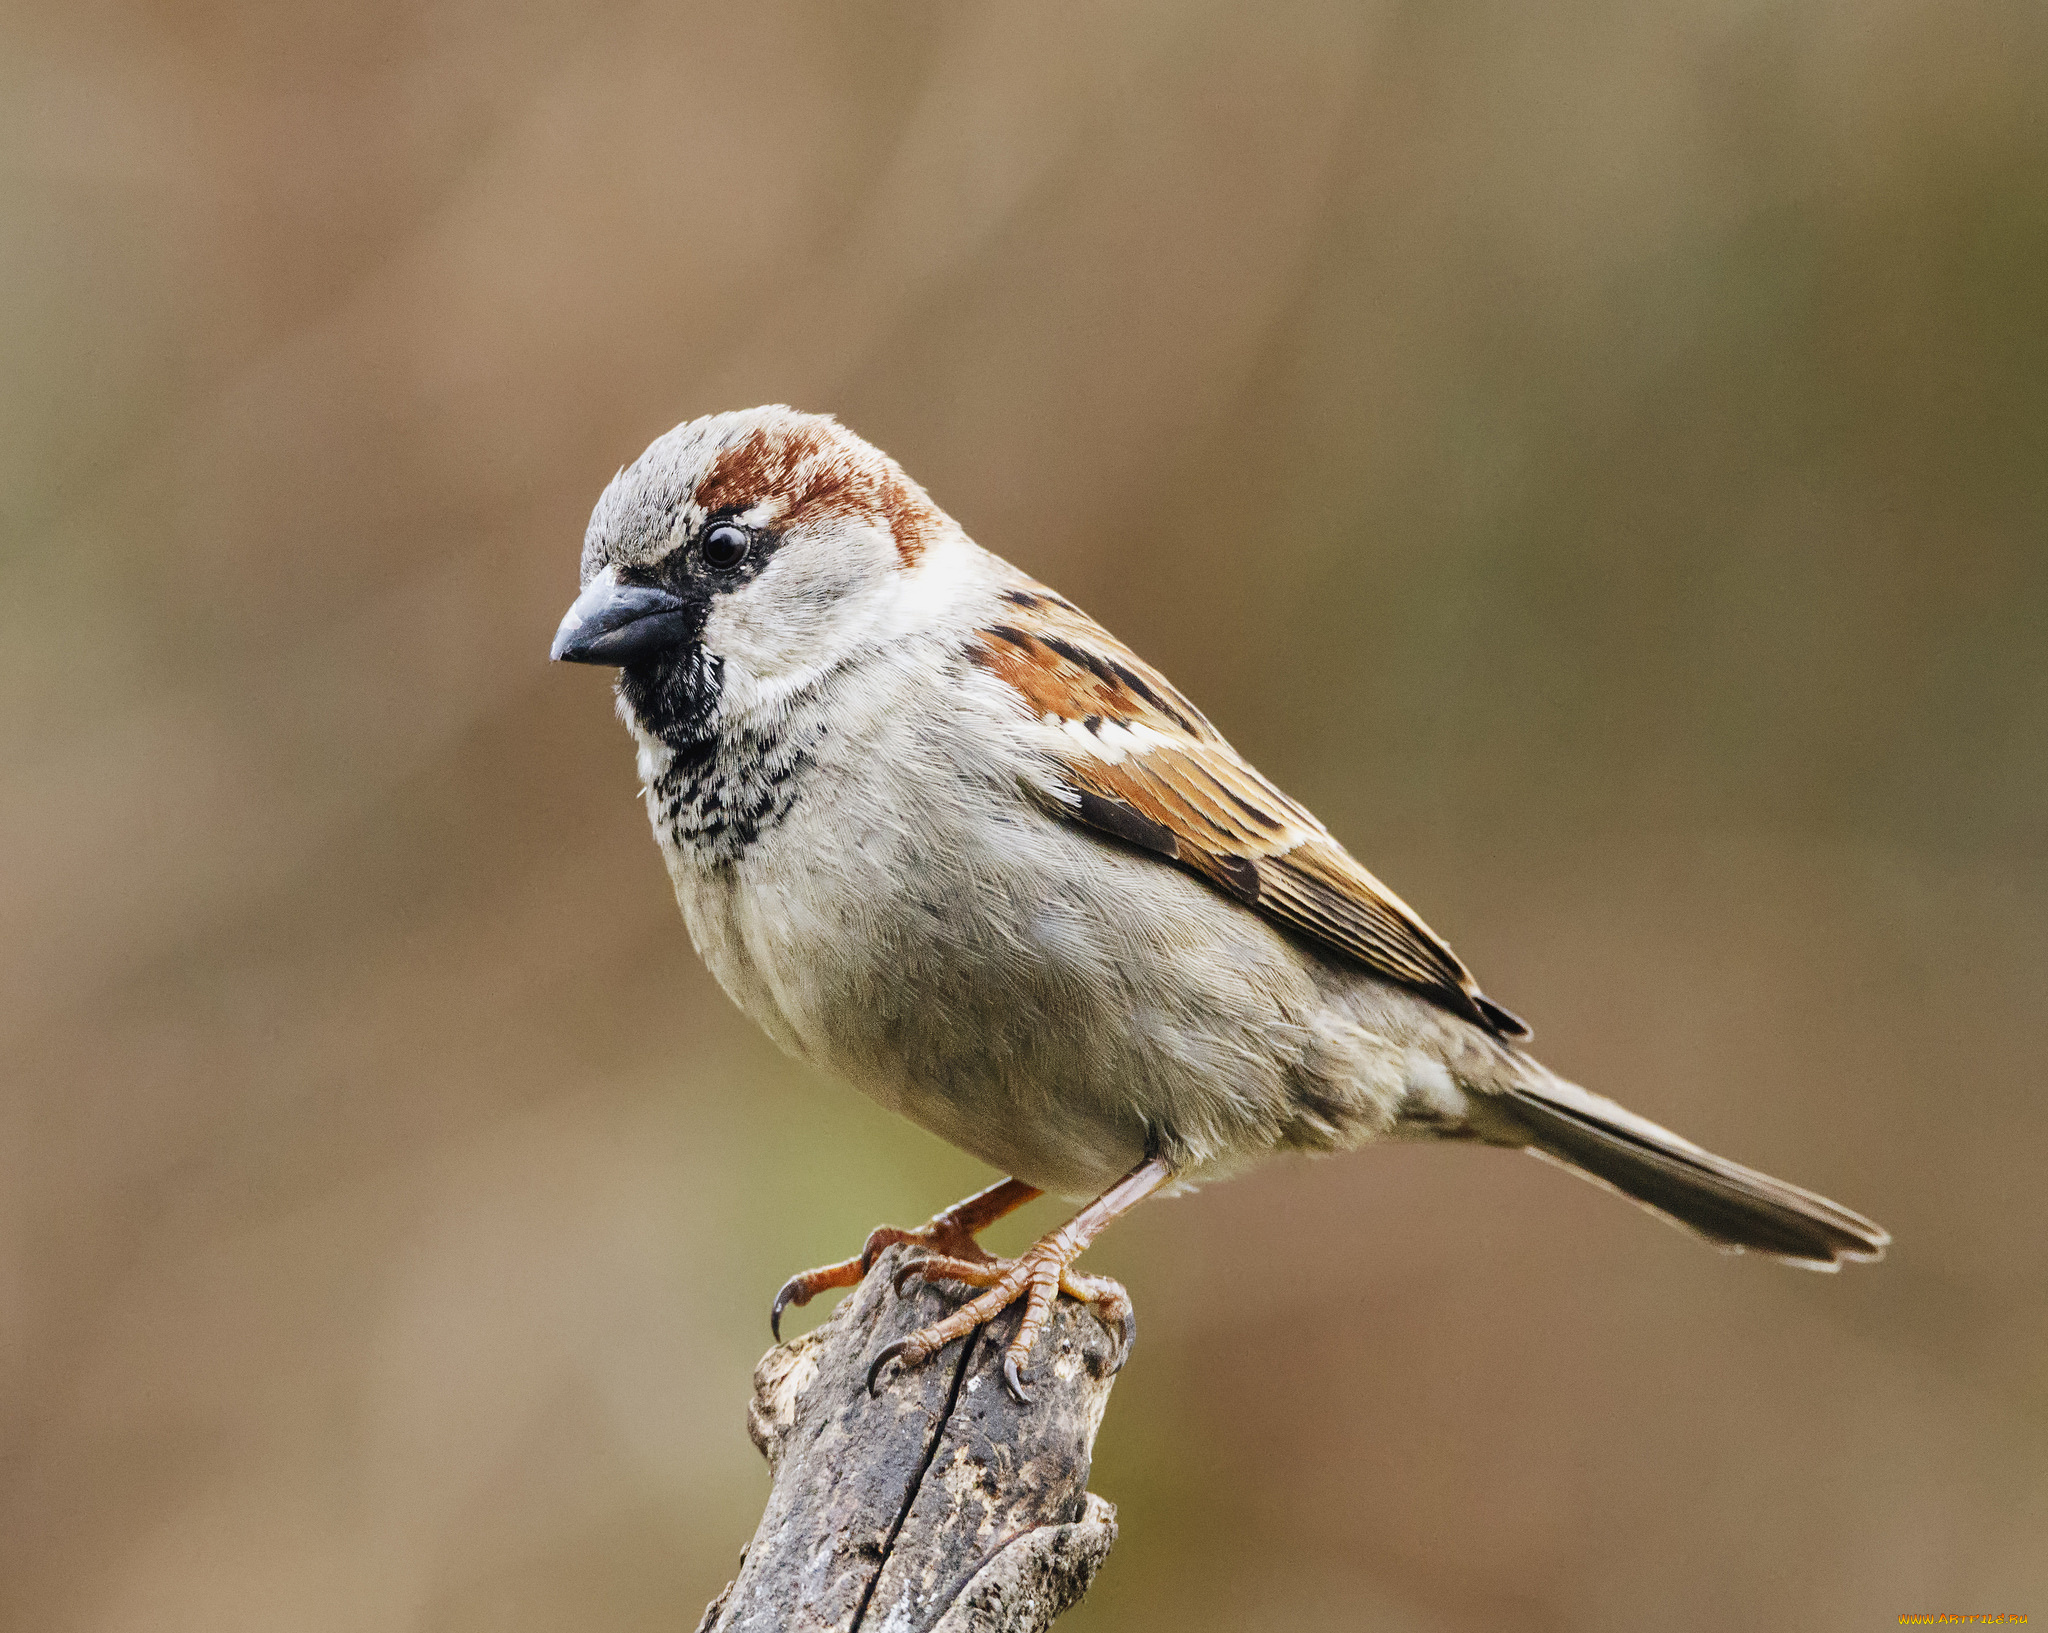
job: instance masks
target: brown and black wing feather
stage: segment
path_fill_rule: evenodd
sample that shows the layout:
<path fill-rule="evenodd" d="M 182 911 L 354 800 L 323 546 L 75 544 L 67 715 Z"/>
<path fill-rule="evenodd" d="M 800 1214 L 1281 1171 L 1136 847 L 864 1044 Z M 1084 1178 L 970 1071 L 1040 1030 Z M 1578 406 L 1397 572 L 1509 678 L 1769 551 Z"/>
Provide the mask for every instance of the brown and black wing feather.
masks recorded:
<path fill-rule="evenodd" d="M 1347 853 L 1315 818 L 1250 767 L 1166 680 L 1068 603 L 1038 586 L 1007 592 L 1028 615 L 984 629 L 970 651 L 975 660 L 1016 691 L 1042 725 L 1053 777 L 1042 796 L 1063 817 L 1186 869 L 1276 925 L 1387 980 L 1399 983 L 1507 1039 L 1527 1038 L 1528 1027 L 1482 993 L 1458 957 L 1414 912 Z M 1520 1082 L 1475 1104 L 1472 1132 L 1494 1143 L 1527 1147 L 1631 1198 L 1728 1248 L 1753 1250 L 1817 1268 L 1881 1256 L 1889 1238 L 1877 1224 L 1827 1199 L 1714 1155 L 1617 1105 L 1557 1079 L 1524 1056 Z"/>
<path fill-rule="evenodd" d="M 970 650 L 976 661 L 1014 688 L 1037 717 L 1057 729 L 1055 803 L 1062 816 L 1178 864 L 1279 926 L 1511 1039 L 1527 1038 L 1528 1026 L 1486 996 L 1451 949 L 1412 909 L 1345 851 L 1316 818 L 1251 767 L 1166 679 L 1077 609 L 1048 591 L 1031 585 L 1007 593 L 1030 616 L 990 625 Z"/>

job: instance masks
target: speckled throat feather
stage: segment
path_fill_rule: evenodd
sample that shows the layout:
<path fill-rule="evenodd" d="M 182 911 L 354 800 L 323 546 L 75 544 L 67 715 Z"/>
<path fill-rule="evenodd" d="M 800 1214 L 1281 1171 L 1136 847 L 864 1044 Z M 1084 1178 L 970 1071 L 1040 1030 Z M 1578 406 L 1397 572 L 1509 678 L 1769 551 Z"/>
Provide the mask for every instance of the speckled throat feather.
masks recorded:
<path fill-rule="evenodd" d="M 710 736 L 673 753 L 649 785 L 651 812 L 674 848 L 706 863 L 735 862 L 790 813 L 798 798 L 801 777 L 825 731 L 821 720 L 812 715 L 770 731 L 748 726 Z"/>
<path fill-rule="evenodd" d="M 672 847 L 702 862 L 732 862 L 787 816 L 796 799 L 802 770 L 825 733 L 822 713 L 801 706 L 760 720 L 721 723 L 716 716 L 723 691 L 723 664 L 693 644 L 660 662 L 622 671 L 619 684 L 621 714 L 660 750 L 644 762 L 651 817 Z"/>

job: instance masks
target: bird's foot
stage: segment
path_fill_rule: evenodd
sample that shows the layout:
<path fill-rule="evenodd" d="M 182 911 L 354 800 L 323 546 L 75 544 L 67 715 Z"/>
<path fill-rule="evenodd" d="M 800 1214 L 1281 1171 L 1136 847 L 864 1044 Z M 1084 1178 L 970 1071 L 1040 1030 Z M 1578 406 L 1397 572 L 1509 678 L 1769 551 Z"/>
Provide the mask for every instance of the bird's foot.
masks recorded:
<path fill-rule="evenodd" d="M 925 1226 L 909 1229 L 883 1225 L 872 1232 L 858 1257 L 797 1273 L 786 1281 L 775 1297 L 771 1311 L 771 1331 L 779 1343 L 780 1316 L 791 1305 L 802 1306 L 823 1291 L 856 1285 L 863 1280 L 878 1256 L 890 1246 L 903 1245 L 921 1248 L 950 1262 L 983 1265 L 996 1263 L 975 1239 L 975 1232 L 1039 1195 L 1036 1189 L 1014 1180 L 1006 1180 L 935 1215 Z"/>
<path fill-rule="evenodd" d="M 1051 1316 L 1055 1300 L 1061 1292 L 1090 1306 L 1117 1339 L 1109 1368 L 1113 1372 L 1122 1367 L 1135 1338 L 1135 1308 L 1122 1286 L 1110 1278 L 1077 1274 L 1070 1265 L 1085 1245 L 1064 1228 L 1048 1236 L 1014 1260 L 995 1260 L 978 1250 L 974 1258 L 937 1253 L 909 1260 L 896 1275 L 898 1293 L 912 1279 L 955 1282 L 986 1289 L 945 1317 L 884 1348 L 871 1365 L 868 1382 L 871 1394 L 877 1390 L 882 1371 L 892 1359 L 907 1367 L 921 1364 L 953 1341 L 975 1331 L 1022 1298 L 1025 1302 L 1023 1317 L 1005 1350 L 1002 1369 L 1006 1386 L 1019 1403 L 1028 1403 L 1031 1375 L 1026 1369 L 1035 1341 Z"/>
<path fill-rule="evenodd" d="M 796 1273 L 786 1281 L 776 1295 L 771 1310 L 771 1329 L 778 1341 L 780 1318 L 787 1307 L 804 1305 L 821 1292 L 857 1285 L 872 1267 L 874 1260 L 890 1246 L 907 1245 L 926 1248 L 952 1262 L 977 1263 L 989 1260 L 989 1255 L 967 1234 L 935 1223 L 909 1230 L 891 1226 L 877 1227 L 870 1235 L 860 1256 Z"/>

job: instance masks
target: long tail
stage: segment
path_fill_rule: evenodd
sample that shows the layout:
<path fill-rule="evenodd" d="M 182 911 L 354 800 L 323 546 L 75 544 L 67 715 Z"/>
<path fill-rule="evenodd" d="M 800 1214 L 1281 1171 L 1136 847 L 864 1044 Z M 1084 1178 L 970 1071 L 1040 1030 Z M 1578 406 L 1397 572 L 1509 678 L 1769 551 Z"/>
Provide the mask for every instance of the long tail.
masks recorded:
<path fill-rule="evenodd" d="M 1721 1158 L 1614 1103 L 1536 1068 L 1494 1100 L 1494 1107 L 1514 1120 L 1512 1129 L 1489 1127 L 1485 1137 L 1506 1144 L 1517 1144 L 1686 1227 L 1728 1251 L 1754 1251 L 1806 1268 L 1834 1271 L 1843 1260 L 1875 1261 L 1883 1257 L 1890 1235 L 1873 1221 L 1817 1194 Z"/>

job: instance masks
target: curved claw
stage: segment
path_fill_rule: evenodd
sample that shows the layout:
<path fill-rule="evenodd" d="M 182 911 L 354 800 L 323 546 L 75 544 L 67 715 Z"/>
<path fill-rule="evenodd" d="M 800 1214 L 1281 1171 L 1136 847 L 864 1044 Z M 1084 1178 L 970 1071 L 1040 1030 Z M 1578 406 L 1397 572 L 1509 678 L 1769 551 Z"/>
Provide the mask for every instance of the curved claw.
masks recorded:
<path fill-rule="evenodd" d="M 1127 1300 L 1121 1308 L 1121 1316 L 1119 1340 L 1110 1370 L 1112 1376 L 1120 1372 L 1128 1360 L 1135 1342 L 1136 1332 L 1135 1307 Z"/>
<path fill-rule="evenodd" d="M 912 1339 L 899 1339 L 884 1347 L 872 1363 L 867 1378 L 867 1387 L 871 1397 L 878 1395 L 880 1374 L 887 1363 L 900 1358 L 912 1348 Z"/>
<path fill-rule="evenodd" d="M 1005 1386 L 1014 1399 L 1020 1404 L 1029 1405 L 1033 1398 L 1026 1386 L 1033 1380 L 1030 1374 L 1022 1372 L 1015 1357 L 1006 1353 L 1001 1364 Z"/>
<path fill-rule="evenodd" d="M 893 1279 L 894 1293 L 900 1298 L 904 1296 L 906 1288 L 909 1282 L 921 1276 L 925 1260 L 921 1258 L 913 1258 L 899 1268 Z"/>
<path fill-rule="evenodd" d="M 786 1281 L 776 1295 L 771 1308 L 771 1332 L 776 1342 L 780 1343 L 780 1319 L 785 1310 L 792 1304 L 802 1305 L 808 1302 L 808 1295 L 804 1287 L 804 1277 L 800 1274 Z"/>

